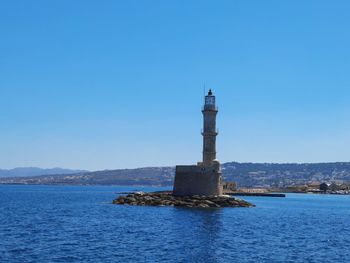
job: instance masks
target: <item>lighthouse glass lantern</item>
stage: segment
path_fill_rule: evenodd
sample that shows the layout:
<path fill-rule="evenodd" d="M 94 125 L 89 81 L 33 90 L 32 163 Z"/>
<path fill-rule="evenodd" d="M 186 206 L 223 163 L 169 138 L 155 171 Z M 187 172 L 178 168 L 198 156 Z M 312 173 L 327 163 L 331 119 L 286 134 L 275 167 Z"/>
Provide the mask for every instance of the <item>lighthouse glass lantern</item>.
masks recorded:
<path fill-rule="evenodd" d="M 215 97 L 213 96 L 206 96 L 205 100 L 205 104 L 208 105 L 215 105 Z"/>
<path fill-rule="evenodd" d="M 212 92 L 210 89 L 207 96 L 205 96 L 205 105 L 215 105 L 215 96 L 213 96 Z"/>

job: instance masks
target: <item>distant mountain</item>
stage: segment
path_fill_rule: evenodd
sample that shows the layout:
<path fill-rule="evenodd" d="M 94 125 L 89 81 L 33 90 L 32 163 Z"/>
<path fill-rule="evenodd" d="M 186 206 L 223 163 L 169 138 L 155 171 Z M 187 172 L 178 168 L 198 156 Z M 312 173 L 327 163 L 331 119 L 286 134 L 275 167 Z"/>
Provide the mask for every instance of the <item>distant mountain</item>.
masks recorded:
<path fill-rule="evenodd" d="M 16 168 L 7 170 L 1 169 L 0 170 L 0 177 L 29 177 L 42 175 L 63 174 L 73 174 L 77 173 L 86 172 L 86 170 L 77 170 L 58 168 L 45 169 L 34 167 L 22 167 L 20 168 Z"/>
<path fill-rule="evenodd" d="M 281 187 L 297 185 L 303 185 L 312 182 L 334 182 L 338 181 L 350 182 L 350 162 L 334 163 L 294 164 L 253 163 L 242 163 L 232 162 L 222 164 L 223 177 L 223 181 L 232 181 L 237 182 L 238 186 L 245 187 Z M 18 177 L 4 178 L 0 178 L 0 184 L 53 184 L 76 185 L 132 185 L 165 186 L 172 186 L 175 172 L 175 167 L 147 167 L 149 168 L 109 170 L 92 172 L 77 171 L 72 173 L 72 170 L 60 170 L 56 173 L 50 169 L 51 174 L 35 176 Z"/>

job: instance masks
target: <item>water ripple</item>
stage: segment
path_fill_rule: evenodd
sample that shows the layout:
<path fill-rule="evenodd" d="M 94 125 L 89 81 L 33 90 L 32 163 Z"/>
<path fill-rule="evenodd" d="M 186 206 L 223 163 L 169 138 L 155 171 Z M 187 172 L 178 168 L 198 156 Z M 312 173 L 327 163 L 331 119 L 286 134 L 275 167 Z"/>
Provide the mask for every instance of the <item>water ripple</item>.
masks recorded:
<path fill-rule="evenodd" d="M 50 186 L 0 186 L 0 262 L 175 262 L 316 262 L 348 262 L 350 238 L 350 197 L 344 196 L 289 195 L 287 199 L 249 198 L 258 207 L 250 209 L 193 209 L 166 207 L 135 207 L 110 205 L 111 200 L 115 197 L 115 192 L 125 192 L 133 189 L 117 187 L 72 187 Z"/>

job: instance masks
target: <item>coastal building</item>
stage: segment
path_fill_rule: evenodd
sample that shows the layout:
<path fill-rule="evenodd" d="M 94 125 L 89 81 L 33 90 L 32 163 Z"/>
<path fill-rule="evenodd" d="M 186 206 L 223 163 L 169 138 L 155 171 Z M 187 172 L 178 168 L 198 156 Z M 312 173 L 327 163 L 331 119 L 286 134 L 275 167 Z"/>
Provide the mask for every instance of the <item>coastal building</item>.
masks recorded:
<path fill-rule="evenodd" d="M 211 90 L 210 89 L 205 99 L 204 105 L 202 110 L 204 123 L 202 132 L 203 140 L 203 154 L 202 161 L 197 163 L 197 165 L 185 166 L 182 165 L 176 166 L 176 171 L 173 192 L 174 195 L 184 196 L 185 195 L 222 195 L 221 175 L 222 175 L 220 163 L 216 158 L 216 138 L 218 134 L 216 127 L 216 118 L 218 111 L 216 104 L 216 99 Z"/>
<path fill-rule="evenodd" d="M 226 182 L 224 183 L 223 184 L 223 190 L 225 193 L 237 191 L 237 183 L 235 182 Z"/>
<path fill-rule="evenodd" d="M 335 183 L 331 183 L 329 186 L 329 189 L 327 190 L 333 191 L 337 191 L 341 190 L 341 185 L 339 185 Z"/>
<path fill-rule="evenodd" d="M 309 190 L 319 190 L 320 186 L 321 183 L 317 181 L 312 181 L 308 183 L 307 182 L 307 186 Z"/>

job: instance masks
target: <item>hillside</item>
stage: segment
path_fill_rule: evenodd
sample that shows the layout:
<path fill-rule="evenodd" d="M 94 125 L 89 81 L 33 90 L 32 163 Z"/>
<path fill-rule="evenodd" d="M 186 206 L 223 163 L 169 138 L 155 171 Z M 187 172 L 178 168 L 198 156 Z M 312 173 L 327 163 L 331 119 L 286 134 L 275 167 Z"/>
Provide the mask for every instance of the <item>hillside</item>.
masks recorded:
<path fill-rule="evenodd" d="M 6 169 L 0 169 L 0 177 L 27 177 L 43 175 L 62 174 L 71 174 L 75 173 L 87 172 L 84 170 L 77 170 L 58 168 L 54 168 L 46 169 L 34 167 L 21 167 L 17 168 L 5 170 Z"/>
<path fill-rule="evenodd" d="M 151 167 L 149 168 L 129 169 L 111 170 L 107 170 L 92 172 L 88 172 L 68 174 L 56 174 L 26 177 L 16 177 L 0 178 L 0 184 L 56 184 L 79 185 L 172 185 L 174 174 L 174 168 L 168 167 Z"/>
<path fill-rule="evenodd" d="M 283 164 L 261 163 L 243 163 L 231 162 L 222 165 L 223 177 L 223 181 L 233 181 L 237 182 L 239 186 L 250 187 L 281 187 L 295 185 L 302 185 L 314 181 L 324 182 L 341 181 L 350 181 L 350 163 L 329 163 L 307 164 Z M 84 172 L 69 174 L 55 174 L 35 176 L 0 178 L 0 184 L 54 184 L 81 185 L 143 185 L 166 186 L 171 186 L 174 178 L 175 167 L 147 167 L 149 168 L 109 170 L 92 172 Z"/>
<path fill-rule="evenodd" d="M 328 163 L 300 164 L 292 164 L 256 163 L 239 163 L 233 162 L 231 163 L 225 163 L 222 167 L 224 180 L 229 181 L 236 181 L 239 186 L 254 187 L 282 187 L 294 185 L 302 185 L 314 181 L 324 182 L 343 181 L 350 181 L 350 162 Z"/>

